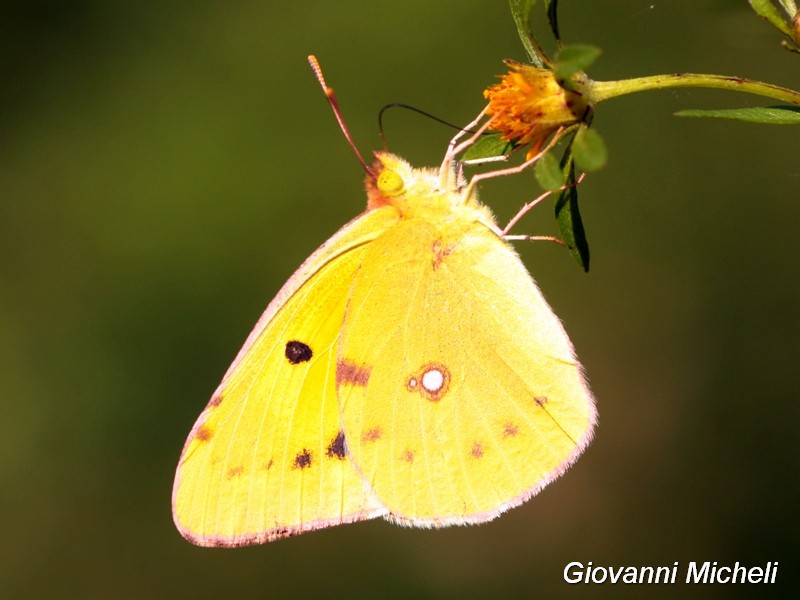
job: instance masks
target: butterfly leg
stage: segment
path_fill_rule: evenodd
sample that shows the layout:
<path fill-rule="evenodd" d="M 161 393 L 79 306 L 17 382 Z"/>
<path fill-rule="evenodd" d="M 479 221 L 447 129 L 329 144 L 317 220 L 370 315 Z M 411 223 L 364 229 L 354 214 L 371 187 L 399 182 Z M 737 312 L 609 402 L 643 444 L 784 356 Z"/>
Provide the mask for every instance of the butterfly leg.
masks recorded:
<path fill-rule="evenodd" d="M 477 174 L 472 177 L 464 193 L 464 198 L 469 198 L 478 182 L 488 179 L 503 176 L 516 174 L 524 171 L 533 165 L 548 151 L 559 141 L 563 128 L 560 128 L 552 137 L 546 146 L 540 152 L 516 166 Z"/>
<path fill-rule="evenodd" d="M 544 236 L 522 235 L 512 235 L 510 236 L 503 236 L 503 239 L 507 241 L 546 241 L 555 243 L 564 247 L 567 247 L 565 243 L 561 239 L 554 236 Z"/>
<path fill-rule="evenodd" d="M 484 116 L 488 108 L 488 104 L 478 115 L 475 119 L 458 132 L 451 140 L 440 168 L 439 175 L 441 188 L 446 190 L 451 165 L 455 157 L 466 147 L 472 145 L 475 141 L 488 127 L 491 123 L 491 118 L 485 123 L 466 141 L 457 146 L 458 141 L 475 126 L 477 125 Z"/>
<path fill-rule="evenodd" d="M 542 194 L 530 202 L 525 204 L 509 222 L 502 231 L 502 236 L 506 239 L 516 239 L 518 238 L 506 236 L 507 234 L 523 216 L 539 203 L 551 195 L 554 191 L 547 191 Z M 576 186 L 582 182 L 585 177 L 586 173 L 582 173 L 575 182 L 561 186 L 557 191 L 563 191 L 572 187 Z"/>

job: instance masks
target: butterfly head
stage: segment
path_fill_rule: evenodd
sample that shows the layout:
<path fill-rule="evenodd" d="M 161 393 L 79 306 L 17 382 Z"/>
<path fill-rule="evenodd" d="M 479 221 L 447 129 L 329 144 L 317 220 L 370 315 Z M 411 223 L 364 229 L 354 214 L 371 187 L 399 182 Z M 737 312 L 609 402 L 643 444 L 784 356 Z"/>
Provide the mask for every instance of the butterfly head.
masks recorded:
<path fill-rule="evenodd" d="M 465 204 L 461 191 L 465 186 L 464 180 L 453 172 L 443 189 L 437 169 L 415 168 L 398 156 L 387 152 L 375 152 L 375 160 L 367 172 L 366 183 L 368 198 L 368 210 L 388 205 L 393 206 L 402 212 L 411 211 L 421 207 L 432 207 L 451 208 Z"/>

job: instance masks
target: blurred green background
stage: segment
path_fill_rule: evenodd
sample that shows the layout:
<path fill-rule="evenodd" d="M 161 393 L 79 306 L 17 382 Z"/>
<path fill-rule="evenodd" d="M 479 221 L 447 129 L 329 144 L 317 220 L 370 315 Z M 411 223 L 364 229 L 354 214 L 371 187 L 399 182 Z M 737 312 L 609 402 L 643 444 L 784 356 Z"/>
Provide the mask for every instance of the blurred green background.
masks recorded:
<path fill-rule="evenodd" d="M 188 431 L 268 301 L 305 257 L 364 206 L 362 175 L 306 63 L 306 54 L 317 53 L 362 151 L 379 148 L 376 113 L 387 102 L 406 102 L 460 124 L 482 108 L 481 90 L 503 71 L 502 58 L 525 59 L 505 2 L 138 2 L 3 2 L 0 9 L 0 377 L 8 395 L 0 407 L 0 597 L 187 597 L 603 597 L 778 597 L 798 585 L 798 423 L 800 170 L 797 128 L 675 118 L 676 109 L 770 104 L 753 97 L 695 90 L 652 92 L 601 104 L 595 123 L 610 148 L 609 166 L 582 184 L 582 206 L 592 252 L 592 270 L 584 275 L 563 249 L 546 244 L 521 245 L 519 251 L 572 337 L 598 400 L 600 423 L 595 442 L 569 472 L 535 499 L 485 526 L 434 531 L 408 530 L 375 521 L 318 532 L 260 547 L 235 550 L 197 549 L 181 538 L 171 521 L 170 496 L 174 469 Z M 718 72 L 800 88 L 800 58 L 778 48 L 779 34 L 752 13 L 744 0 L 680 2 L 618 1 L 560 2 L 564 40 L 596 44 L 605 52 L 589 74 L 602 80 L 677 71 Z M 686 565 L 690 560 L 757 565 L 780 561 L 777 586 L 567 586 L 561 571 L 572 560 L 604 565 Z M 407 112 L 394 111 L 385 122 L 390 148 L 418 165 L 437 165 L 452 131 Z M 483 198 L 504 220 L 535 193 L 532 174 L 483 185 Z M 544 235 L 554 231 L 550 208 L 539 208 L 517 230 Z"/>

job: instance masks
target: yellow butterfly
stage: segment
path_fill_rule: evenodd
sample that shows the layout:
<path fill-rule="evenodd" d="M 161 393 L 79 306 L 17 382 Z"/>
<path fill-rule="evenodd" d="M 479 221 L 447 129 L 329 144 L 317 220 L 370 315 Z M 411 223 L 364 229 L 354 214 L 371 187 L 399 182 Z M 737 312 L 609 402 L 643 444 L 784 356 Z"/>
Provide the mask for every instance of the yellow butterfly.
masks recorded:
<path fill-rule="evenodd" d="M 441 170 L 416 169 L 392 154 L 380 152 L 367 172 L 367 210 L 345 226 L 306 260 L 266 309 L 190 433 L 179 462 L 173 492 L 173 516 L 178 529 L 189 540 L 201 546 L 238 546 L 266 542 L 330 526 L 382 516 L 401 525 L 428 527 L 485 522 L 528 499 L 565 471 L 590 441 L 596 418 L 594 403 L 566 333 L 488 209 L 478 201 L 473 183 L 468 185 L 453 167 L 454 139 Z M 309 58 L 341 122 L 333 97 L 313 57 Z"/>

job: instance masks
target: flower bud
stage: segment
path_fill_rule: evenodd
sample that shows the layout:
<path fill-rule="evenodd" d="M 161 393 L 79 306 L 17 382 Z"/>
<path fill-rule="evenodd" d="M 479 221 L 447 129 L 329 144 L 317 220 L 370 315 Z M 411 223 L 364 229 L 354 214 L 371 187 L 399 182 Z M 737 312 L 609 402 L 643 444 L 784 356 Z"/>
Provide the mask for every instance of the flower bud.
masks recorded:
<path fill-rule="evenodd" d="M 501 82 L 484 90 L 484 95 L 489 101 L 487 113 L 493 120 L 490 129 L 501 133 L 503 138 L 520 146 L 533 144 L 528 154 L 532 156 L 550 136 L 560 128 L 581 122 L 587 111 L 588 103 L 579 92 L 566 90 L 562 87 L 552 71 L 508 60 L 509 72 L 501 76 Z"/>

